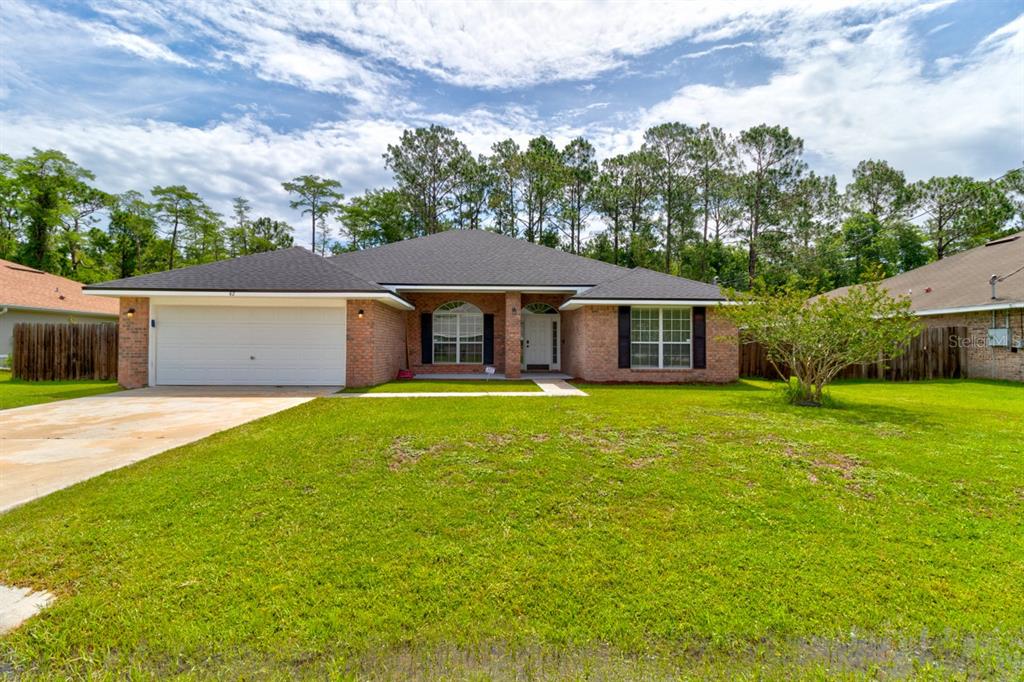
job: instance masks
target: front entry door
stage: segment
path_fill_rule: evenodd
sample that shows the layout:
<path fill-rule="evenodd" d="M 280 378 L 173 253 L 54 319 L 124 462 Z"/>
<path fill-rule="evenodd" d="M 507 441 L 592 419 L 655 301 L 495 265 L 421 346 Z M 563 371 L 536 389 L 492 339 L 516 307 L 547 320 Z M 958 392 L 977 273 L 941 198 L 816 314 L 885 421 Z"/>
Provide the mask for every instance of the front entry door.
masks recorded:
<path fill-rule="evenodd" d="M 524 334 L 523 365 L 528 369 L 556 369 L 559 363 L 558 352 L 558 327 L 559 315 L 524 315 Z"/>

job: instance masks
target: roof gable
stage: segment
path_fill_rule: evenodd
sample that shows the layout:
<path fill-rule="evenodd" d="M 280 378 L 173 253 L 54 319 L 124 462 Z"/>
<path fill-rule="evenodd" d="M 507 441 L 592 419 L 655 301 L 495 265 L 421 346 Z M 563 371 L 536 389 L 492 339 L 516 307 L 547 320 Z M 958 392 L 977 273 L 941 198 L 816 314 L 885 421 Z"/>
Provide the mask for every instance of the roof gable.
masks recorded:
<path fill-rule="evenodd" d="M 386 291 L 383 287 L 349 272 L 345 269 L 301 247 L 292 247 L 286 249 L 238 257 L 227 260 L 105 282 L 87 287 L 86 290 L 127 289 L 140 289 L 178 291 L 327 292 L 359 292 Z"/>

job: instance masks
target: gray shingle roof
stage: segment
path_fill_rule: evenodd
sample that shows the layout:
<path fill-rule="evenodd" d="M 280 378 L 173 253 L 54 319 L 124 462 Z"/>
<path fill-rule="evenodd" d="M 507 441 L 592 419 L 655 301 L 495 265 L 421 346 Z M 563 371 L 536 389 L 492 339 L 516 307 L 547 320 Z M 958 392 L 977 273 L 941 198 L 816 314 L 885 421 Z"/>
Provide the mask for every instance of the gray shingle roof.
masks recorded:
<path fill-rule="evenodd" d="M 351 273 L 342 267 L 301 247 L 291 248 L 240 257 L 217 262 L 105 282 L 85 287 L 85 290 L 124 289 L 286 292 L 357 292 L 386 291 L 381 286 Z"/>
<path fill-rule="evenodd" d="M 966 251 L 880 281 L 879 285 L 893 296 L 910 296 L 912 310 L 919 313 L 952 308 L 1024 303 L 1024 249 L 1024 231 L 1001 239 L 994 240 L 988 244 Z M 992 300 L 989 280 L 993 274 L 1006 279 L 996 284 L 997 300 Z M 830 297 L 844 295 L 851 287 L 843 287 L 823 294 Z"/>
<path fill-rule="evenodd" d="M 617 266 L 483 230 L 451 230 L 431 235 L 364 250 L 344 253 L 334 257 L 332 261 L 360 276 L 383 284 L 432 285 L 591 286 L 621 275 L 628 270 Z"/>
<path fill-rule="evenodd" d="M 453 230 L 433 235 L 339 255 L 325 260 L 300 247 L 235 258 L 230 260 L 111 281 L 85 287 L 89 290 L 131 289 L 278 292 L 360 292 L 389 291 L 383 285 L 401 289 L 402 285 L 554 287 L 587 288 L 577 299 L 684 299 L 717 300 L 723 298 L 717 286 L 637 268 L 629 269 L 490 232 L 478 230 Z"/>
<path fill-rule="evenodd" d="M 616 278 L 602 283 L 574 297 L 580 300 L 593 299 L 633 299 L 666 300 L 681 299 L 688 300 L 723 300 L 719 286 L 652 271 L 644 268 L 635 268 Z"/>

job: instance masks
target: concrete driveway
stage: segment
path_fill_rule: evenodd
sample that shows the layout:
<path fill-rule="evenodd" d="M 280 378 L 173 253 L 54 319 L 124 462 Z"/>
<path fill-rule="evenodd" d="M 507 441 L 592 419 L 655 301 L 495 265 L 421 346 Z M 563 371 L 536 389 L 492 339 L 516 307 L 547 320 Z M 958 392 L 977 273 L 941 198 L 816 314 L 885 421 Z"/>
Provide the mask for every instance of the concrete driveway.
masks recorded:
<path fill-rule="evenodd" d="M 0 512 L 75 483 L 221 431 L 301 404 L 339 389 L 328 387 L 158 387 L 119 392 L 0 411 Z"/>

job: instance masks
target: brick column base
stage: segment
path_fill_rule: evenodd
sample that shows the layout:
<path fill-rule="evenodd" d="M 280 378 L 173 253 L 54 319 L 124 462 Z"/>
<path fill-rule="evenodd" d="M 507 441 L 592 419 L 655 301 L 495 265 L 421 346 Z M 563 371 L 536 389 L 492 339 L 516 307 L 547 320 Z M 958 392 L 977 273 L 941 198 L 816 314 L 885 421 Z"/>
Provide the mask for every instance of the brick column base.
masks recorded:
<path fill-rule="evenodd" d="M 150 298 L 121 297 L 120 302 L 120 312 L 118 320 L 118 384 L 127 389 L 143 387 L 149 385 L 148 368 L 149 306 Z M 127 318 L 129 309 L 133 310 L 131 319 Z"/>
<path fill-rule="evenodd" d="M 505 297 L 505 362 L 504 373 L 507 378 L 519 378 L 521 374 L 521 294 L 517 292 L 506 292 Z"/>

